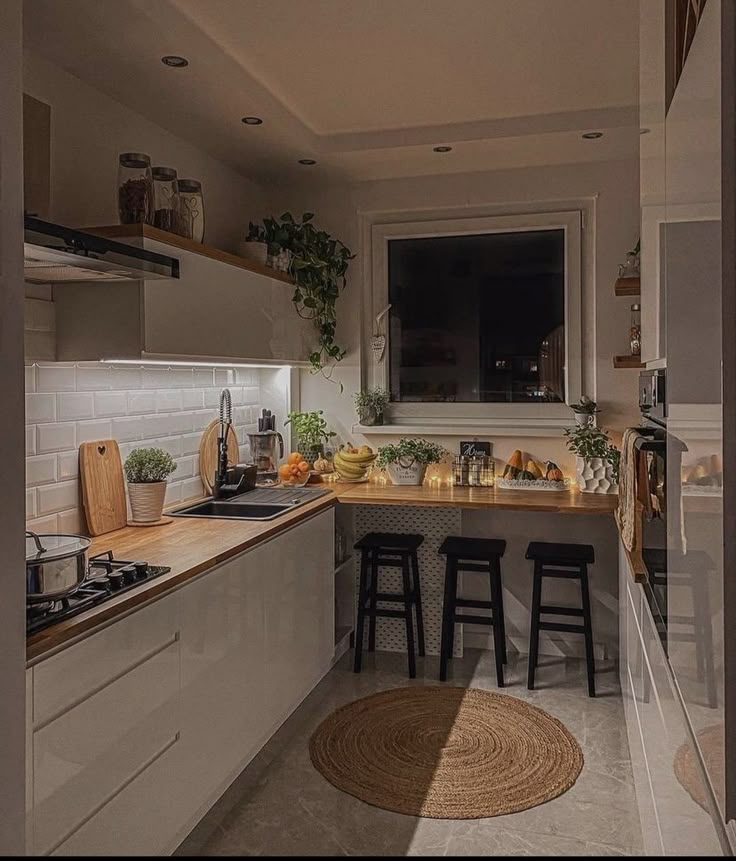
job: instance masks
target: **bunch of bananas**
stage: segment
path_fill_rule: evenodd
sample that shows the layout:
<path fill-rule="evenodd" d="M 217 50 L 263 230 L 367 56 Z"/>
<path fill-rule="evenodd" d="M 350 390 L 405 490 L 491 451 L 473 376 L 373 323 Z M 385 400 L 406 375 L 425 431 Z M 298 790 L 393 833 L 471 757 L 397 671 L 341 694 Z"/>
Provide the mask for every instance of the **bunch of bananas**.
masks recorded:
<path fill-rule="evenodd" d="M 369 446 L 365 445 L 360 448 L 346 447 L 339 449 L 334 457 L 335 468 L 340 477 L 346 481 L 357 482 L 366 481 L 368 470 L 374 462 L 377 455 Z"/>

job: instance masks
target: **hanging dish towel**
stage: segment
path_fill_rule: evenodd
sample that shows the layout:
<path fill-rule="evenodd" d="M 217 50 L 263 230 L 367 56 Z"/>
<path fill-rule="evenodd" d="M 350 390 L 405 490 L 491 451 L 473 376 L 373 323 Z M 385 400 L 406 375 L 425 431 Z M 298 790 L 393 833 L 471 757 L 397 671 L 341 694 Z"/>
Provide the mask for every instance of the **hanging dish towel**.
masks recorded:
<path fill-rule="evenodd" d="M 616 518 L 624 545 L 634 559 L 643 569 L 644 565 L 641 553 L 642 549 L 642 522 L 644 515 L 651 517 L 651 505 L 649 490 L 647 456 L 637 448 L 636 444 L 641 435 L 635 428 L 628 428 L 623 435 L 619 480 L 619 501 Z"/>

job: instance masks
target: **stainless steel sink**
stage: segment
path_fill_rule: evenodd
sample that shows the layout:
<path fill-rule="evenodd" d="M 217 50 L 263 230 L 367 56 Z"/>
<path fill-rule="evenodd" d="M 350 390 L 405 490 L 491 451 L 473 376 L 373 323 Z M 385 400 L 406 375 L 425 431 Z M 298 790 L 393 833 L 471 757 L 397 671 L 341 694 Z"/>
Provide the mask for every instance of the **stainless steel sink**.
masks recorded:
<path fill-rule="evenodd" d="M 210 499 L 169 512 L 173 517 L 189 517 L 222 519 L 253 520 L 261 521 L 274 519 L 327 493 L 325 488 L 257 488 L 256 489 L 229 499 L 219 500 Z"/>

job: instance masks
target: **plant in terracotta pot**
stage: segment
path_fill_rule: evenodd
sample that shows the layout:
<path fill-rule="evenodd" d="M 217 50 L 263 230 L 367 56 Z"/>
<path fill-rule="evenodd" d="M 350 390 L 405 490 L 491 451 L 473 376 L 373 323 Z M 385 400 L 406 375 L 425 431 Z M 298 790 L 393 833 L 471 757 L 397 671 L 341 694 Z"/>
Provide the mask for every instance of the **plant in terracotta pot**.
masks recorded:
<path fill-rule="evenodd" d="M 606 493 L 615 489 L 618 483 L 620 452 L 612 443 L 607 432 L 599 428 L 588 425 L 565 429 L 567 440 L 567 448 L 576 455 L 576 476 L 579 488 L 583 492 Z"/>
<path fill-rule="evenodd" d="M 386 468 L 393 484 L 402 485 L 421 485 L 424 480 L 428 465 L 440 462 L 446 453 L 445 449 L 441 446 L 423 439 L 403 438 L 397 443 L 381 446 L 378 450 L 377 467 Z"/>
<path fill-rule="evenodd" d="M 124 468 L 127 481 L 133 522 L 148 523 L 158 521 L 162 515 L 168 477 L 176 470 L 177 466 L 170 454 L 159 448 L 141 448 L 133 450 L 125 461 Z"/>
<path fill-rule="evenodd" d="M 354 401 L 357 413 L 361 424 L 368 426 L 381 425 L 385 423 L 385 413 L 390 401 L 389 393 L 381 387 L 370 388 L 370 387 L 354 394 Z"/>
<path fill-rule="evenodd" d="M 297 450 L 310 465 L 311 467 L 319 456 L 324 454 L 324 444 L 337 434 L 327 429 L 327 422 L 323 419 L 323 410 L 303 412 L 294 411 L 289 413 L 285 425 L 291 425 L 298 438 Z"/>
<path fill-rule="evenodd" d="M 576 422 L 579 426 L 586 427 L 593 424 L 595 416 L 599 411 L 597 407 L 597 403 L 588 397 L 583 395 L 578 403 L 570 405 L 575 415 Z"/>

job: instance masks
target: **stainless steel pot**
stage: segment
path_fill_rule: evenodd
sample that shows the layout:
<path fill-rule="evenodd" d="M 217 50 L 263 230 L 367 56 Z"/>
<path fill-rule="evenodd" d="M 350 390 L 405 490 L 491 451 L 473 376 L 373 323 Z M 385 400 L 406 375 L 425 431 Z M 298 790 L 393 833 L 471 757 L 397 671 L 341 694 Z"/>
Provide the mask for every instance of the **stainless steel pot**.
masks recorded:
<path fill-rule="evenodd" d="M 87 552 L 91 540 L 83 536 L 70 534 L 38 534 L 26 530 L 26 571 L 27 603 L 35 603 L 59 599 L 74 593 L 85 579 L 87 572 Z"/>

